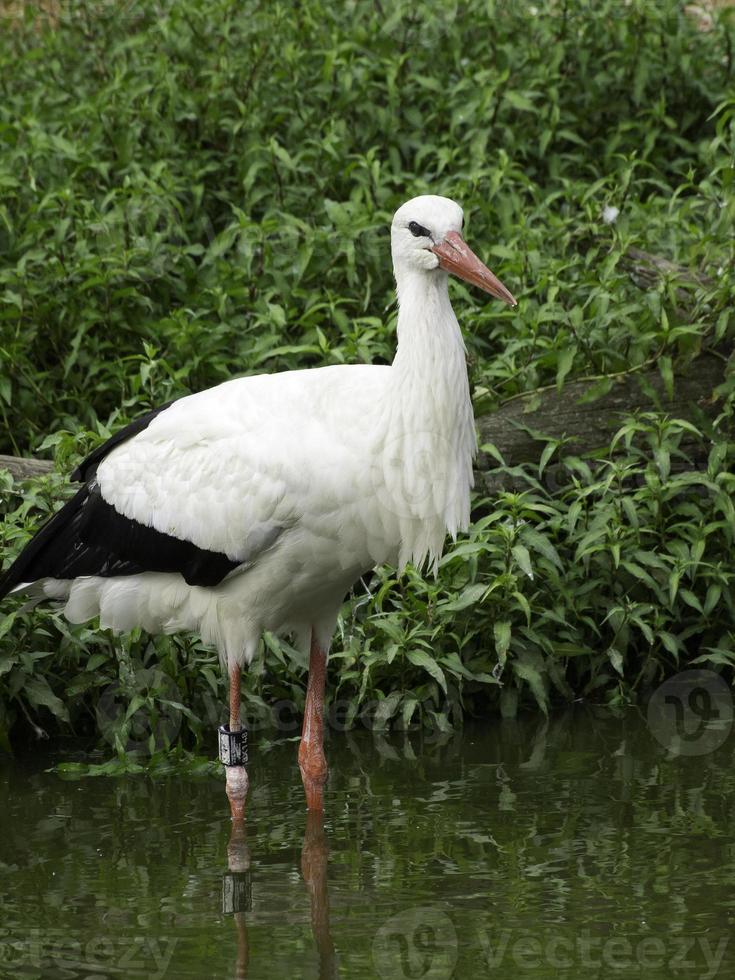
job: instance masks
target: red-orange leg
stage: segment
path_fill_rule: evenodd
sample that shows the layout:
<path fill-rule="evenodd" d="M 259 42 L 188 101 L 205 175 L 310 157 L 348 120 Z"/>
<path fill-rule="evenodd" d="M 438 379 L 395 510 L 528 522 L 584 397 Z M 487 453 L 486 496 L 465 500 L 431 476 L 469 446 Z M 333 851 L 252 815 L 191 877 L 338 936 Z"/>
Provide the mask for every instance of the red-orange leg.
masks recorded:
<path fill-rule="evenodd" d="M 229 673 L 230 686 L 229 695 L 229 725 L 230 731 L 239 731 L 241 727 L 240 711 L 241 705 L 241 670 L 239 666 L 235 665 L 231 669 Z"/>
<path fill-rule="evenodd" d="M 319 811 L 323 810 L 323 788 L 327 778 L 328 770 L 323 747 L 324 735 L 324 700 L 327 654 L 320 647 L 312 631 L 310 652 L 309 671 L 303 726 L 298 758 L 306 797 L 307 809 Z"/>
<path fill-rule="evenodd" d="M 306 816 L 306 824 L 301 863 L 303 876 L 310 896 L 312 929 L 319 957 L 319 977 L 337 977 L 334 945 L 331 936 L 327 874 L 328 854 L 327 841 L 323 825 L 323 811 L 311 809 Z"/>
<path fill-rule="evenodd" d="M 226 766 L 226 790 L 230 803 L 233 822 L 244 820 L 245 812 L 245 806 L 249 784 L 247 769 L 243 766 Z M 241 730 L 240 712 L 241 694 L 240 688 L 241 676 L 241 668 L 235 664 L 229 672 L 230 690 L 229 694 L 230 708 L 229 727 L 231 732 Z"/>

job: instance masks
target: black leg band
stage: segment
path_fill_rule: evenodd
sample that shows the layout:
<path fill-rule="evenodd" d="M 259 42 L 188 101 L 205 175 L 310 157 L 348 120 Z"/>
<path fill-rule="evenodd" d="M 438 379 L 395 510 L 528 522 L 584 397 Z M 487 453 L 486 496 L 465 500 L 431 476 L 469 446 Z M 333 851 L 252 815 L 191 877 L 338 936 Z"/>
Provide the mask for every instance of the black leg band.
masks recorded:
<path fill-rule="evenodd" d="M 222 904 L 223 914 L 227 915 L 251 910 L 252 906 L 251 875 L 249 871 L 236 873 L 228 872 L 223 875 Z"/>
<path fill-rule="evenodd" d="M 233 732 L 229 730 L 229 726 L 223 725 L 218 728 L 219 750 L 219 759 L 226 766 L 245 766 L 248 762 L 248 734 L 245 728 Z"/>

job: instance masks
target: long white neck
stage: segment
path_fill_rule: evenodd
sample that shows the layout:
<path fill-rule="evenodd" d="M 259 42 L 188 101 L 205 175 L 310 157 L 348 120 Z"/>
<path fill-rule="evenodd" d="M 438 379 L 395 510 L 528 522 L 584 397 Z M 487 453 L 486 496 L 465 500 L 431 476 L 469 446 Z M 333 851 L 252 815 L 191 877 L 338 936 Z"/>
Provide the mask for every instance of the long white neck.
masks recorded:
<path fill-rule="evenodd" d="M 419 564 L 427 557 L 436 568 L 447 531 L 453 537 L 469 524 L 469 495 L 473 481 L 472 466 L 476 440 L 462 335 L 449 300 L 446 273 L 403 272 L 397 275 L 399 307 L 397 352 L 393 363 L 384 468 L 391 477 L 389 483 L 393 505 L 400 519 L 401 535 L 400 566 L 409 560 Z"/>

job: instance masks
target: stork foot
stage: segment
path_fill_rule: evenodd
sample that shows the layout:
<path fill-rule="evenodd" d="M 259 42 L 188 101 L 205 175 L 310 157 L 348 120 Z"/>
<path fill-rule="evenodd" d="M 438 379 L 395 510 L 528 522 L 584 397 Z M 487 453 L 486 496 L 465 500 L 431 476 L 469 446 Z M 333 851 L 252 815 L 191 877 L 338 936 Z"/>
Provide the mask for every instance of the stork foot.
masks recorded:
<path fill-rule="evenodd" d="M 311 811 L 323 811 L 323 791 L 328 775 L 328 768 L 325 755 L 321 746 L 308 745 L 302 742 L 299 753 L 299 763 L 306 799 L 307 809 Z"/>
<path fill-rule="evenodd" d="M 323 788 L 329 772 L 323 748 L 324 738 L 324 696 L 327 656 L 326 650 L 321 648 L 315 633 L 312 629 L 308 680 L 302 734 L 299 750 L 299 760 L 308 811 L 323 811 Z"/>
<path fill-rule="evenodd" d="M 249 784 L 247 769 L 243 766 L 227 766 L 225 770 L 226 776 L 226 791 L 230 802 L 232 821 L 243 821 L 245 816 L 245 807 Z"/>

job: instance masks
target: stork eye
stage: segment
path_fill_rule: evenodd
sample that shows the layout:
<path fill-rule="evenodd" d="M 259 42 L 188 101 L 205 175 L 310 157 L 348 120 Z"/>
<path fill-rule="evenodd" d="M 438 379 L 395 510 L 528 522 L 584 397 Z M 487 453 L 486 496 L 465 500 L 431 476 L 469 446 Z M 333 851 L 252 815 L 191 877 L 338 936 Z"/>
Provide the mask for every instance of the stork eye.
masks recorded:
<path fill-rule="evenodd" d="M 412 220 L 408 225 L 408 229 L 414 237 L 431 237 L 431 232 L 416 222 Z"/>

